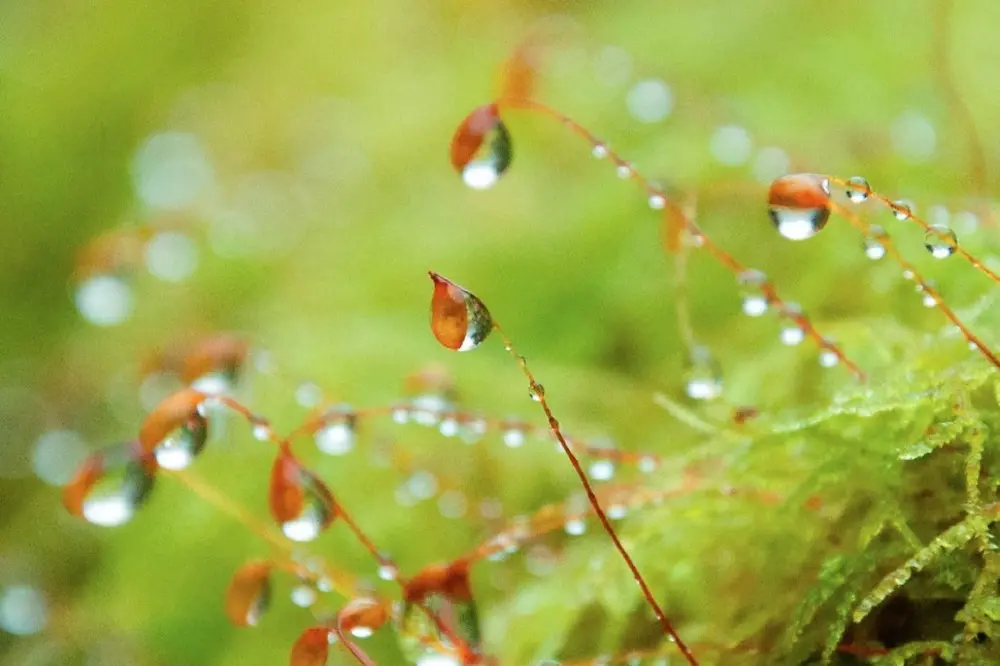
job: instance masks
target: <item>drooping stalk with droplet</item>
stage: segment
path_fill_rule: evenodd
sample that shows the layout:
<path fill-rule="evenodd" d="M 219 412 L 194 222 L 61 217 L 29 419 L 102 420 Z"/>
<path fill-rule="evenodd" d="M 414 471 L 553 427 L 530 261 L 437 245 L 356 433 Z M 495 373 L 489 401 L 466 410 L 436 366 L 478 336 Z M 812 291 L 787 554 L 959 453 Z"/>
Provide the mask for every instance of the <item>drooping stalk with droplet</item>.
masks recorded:
<path fill-rule="evenodd" d="M 430 272 L 434 287 L 431 305 L 431 330 L 442 346 L 455 351 L 468 351 L 482 344 L 491 332 L 495 331 L 502 339 L 505 349 L 517 363 L 528 382 L 529 396 L 541 406 L 551 431 L 569 460 L 595 513 L 619 554 L 626 564 L 666 635 L 673 640 L 689 664 L 697 666 L 697 661 L 672 624 L 655 598 L 646 581 L 618 536 L 581 464 L 562 432 L 561 427 L 550 407 L 543 386 L 537 380 L 528 365 L 526 358 L 517 352 L 512 342 L 479 298 L 466 289 L 436 273 Z"/>

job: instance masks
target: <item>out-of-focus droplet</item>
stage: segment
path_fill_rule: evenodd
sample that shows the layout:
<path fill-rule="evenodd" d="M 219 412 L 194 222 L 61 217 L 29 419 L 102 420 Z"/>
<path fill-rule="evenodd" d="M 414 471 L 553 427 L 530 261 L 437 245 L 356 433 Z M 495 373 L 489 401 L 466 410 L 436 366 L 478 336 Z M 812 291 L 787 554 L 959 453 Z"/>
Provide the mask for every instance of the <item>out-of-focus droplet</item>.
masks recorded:
<path fill-rule="evenodd" d="M 770 216 L 779 233 L 790 240 L 804 240 L 810 238 L 824 228 L 830 216 L 830 194 L 829 179 L 823 175 L 799 173 L 781 177 L 771 183 L 768 200 Z"/>
<path fill-rule="evenodd" d="M 794 346 L 800 344 L 805 338 L 805 332 L 797 320 L 803 313 L 801 307 L 795 303 L 786 303 L 782 313 L 783 321 L 780 328 L 779 336 L 782 343 L 789 346 Z"/>
<path fill-rule="evenodd" d="M 317 476 L 305 468 L 292 454 L 287 444 L 283 444 L 280 448 L 272 469 L 269 493 L 269 505 L 271 513 L 287 538 L 301 542 L 312 541 L 331 524 L 337 514 L 336 504 L 328 488 Z"/>
<path fill-rule="evenodd" d="M 147 415 L 140 426 L 139 441 L 143 451 L 152 452 L 159 448 L 172 449 L 166 453 L 179 463 L 183 461 L 181 453 L 186 451 L 192 459 L 201 449 L 207 436 L 207 421 L 197 408 L 205 400 L 206 394 L 191 388 L 185 388 L 172 394 L 159 403 L 156 408 Z"/>
<path fill-rule="evenodd" d="M 272 566 L 268 561 L 251 561 L 241 566 L 231 578 L 225 596 L 225 610 L 230 621 L 237 626 L 255 626 L 269 606 L 271 596 L 271 584 L 270 577 Z"/>
<path fill-rule="evenodd" d="M 577 536 L 584 534 L 586 531 L 586 524 L 584 520 L 580 518 L 571 518 L 564 523 L 564 530 L 568 535 Z"/>
<path fill-rule="evenodd" d="M 488 336 L 494 326 L 490 313 L 480 299 L 464 288 L 431 271 L 430 276 L 434 283 L 434 289 L 431 307 L 431 328 L 436 338 L 444 347 L 457 351 L 467 351 L 478 347 Z"/>
<path fill-rule="evenodd" d="M 891 209 L 894 216 L 897 220 L 904 221 L 912 217 L 913 213 L 913 205 L 909 202 L 902 200 L 898 200 L 891 203 Z"/>
<path fill-rule="evenodd" d="M 606 45 L 599 50 L 595 56 L 594 66 L 596 78 L 604 85 L 608 87 L 620 87 L 626 84 L 632 74 L 632 57 L 625 49 L 614 45 Z"/>
<path fill-rule="evenodd" d="M 370 637 L 373 633 L 387 622 L 390 616 L 390 611 L 386 603 L 368 597 L 360 597 L 351 600 L 338 612 L 337 619 L 340 630 L 348 633 L 353 637 L 362 639 Z"/>
<path fill-rule="evenodd" d="M 649 196 L 648 203 L 651 209 L 656 210 L 661 210 L 665 208 L 666 204 L 666 200 L 663 195 L 658 193 L 654 193 Z"/>
<path fill-rule="evenodd" d="M 697 345 L 691 349 L 688 365 L 685 374 L 685 389 L 688 396 L 697 400 L 714 400 L 722 394 L 723 384 L 721 367 L 709 349 L 702 345 Z"/>
<path fill-rule="evenodd" d="M 736 125 L 725 125 L 717 128 L 713 133 L 710 139 L 709 150 L 718 162 L 726 166 L 741 166 L 749 160 L 752 153 L 753 143 L 749 133 L 744 127 Z"/>
<path fill-rule="evenodd" d="M 791 165 L 790 159 L 783 149 L 776 147 L 765 147 L 758 152 L 754 160 L 752 168 L 753 174 L 756 180 L 761 183 L 770 183 L 775 179 L 787 174 Z"/>
<path fill-rule="evenodd" d="M 433 473 L 426 470 L 416 470 L 411 475 L 404 483 L 405 488 L 409 495 L 418 500 L 426 500 L 432 498 L 437 494 L 439 486 L 437 477 Z"/>
<path fill-rule="evenodd" d="M 211 185 L 214 175 L 211 163 L 198 137 L 186 132 L 171 131 L 151 135 L 136 153 L 133 164 L 133 178 L 136 191 L 141 200 L 150 208 L 177 209 L 190 205 Z"/>
<path fill-rule="evenodd" d="M 849 200 L 854 203 L 862 203 L 868 199 L 872 192 L 869 182 L 863 176 L 852 176 L 846 182 L 846 192 Z"/>
<path fill-rule="evenodd" d="M 764 290 L 764 286 L 767 282 L 766 274 L 756 269 L 748 269 L 738 273 L 737 280 L 741 288 L 742 310 L 747 316 L 756 317 L 765 314 L 769 306 L 769 299 Z"/>
<path fill-rule="evenodd" d="M 294 587 L 291 592 L 290 597 L 293 604 L 302 608 L 308 608 L 315 604 L 318 596 L 317 589 L 311 584 L 303 583 Z"/>
<path fill-rule="evenodd" d="M 656 459 L 650 456 L 643 456 L 638 463 L 638 470 L 646 474 L 654 472 L 658 465 Z"/>
<path fill-rule="evenodd" d="M 602 143 L 598 143 L 593 146 L 592 151 L 593 158 L 600 159 L 606 158 L 608 154 L 608 150 L 606 145 Z"/>
<path fill-rule="evenodd" d="M 874 261 L 880 260 L 886 255 L 887 251 L 883 239 L 886 235 L 885 229 L 877 225 L 871 225 L 868 236 L 863 239 L 863 247 L 866 257 Z"/>
<path fill-rule="evenodd" d="M 152 489 L 157 466 L 154 456 L 144 452 L 133 441 L 95 453 L 85 459 L 63 491 L 64 506 L 73 515 L 81 517 L 94 524 L 104 526 L 116 526 L 128 522 L 140 506 L 144 503 Z"/>
<path fill-rule="evenodd" d="M 44 594 L 37 588 L 29 585 L 15 584 L 0 589 L 0 630 L 19 636 L 26 636 L 39 633 L 44 629 L 48 621 L 48 605 Z"/>
<path fill-rule="evenodd" d="M 508 419 L 502 425 L 503 432 L 502 436 L 505 446 L 512 448 L 518 448 L 524 444 L 526 436 L 526 425 L 514 419 Z"/>
<path fill-rule="evenodd" d="M 661 121 L 669 115 L 673 107 L 673 95 L 671 89 L 665 82 L 655 79 L 645 79 L 637 82 L 630 90 L 627 96 L 626 101 L 629 112 L 634 118 L 644 123 L 656 123 Z"/>
<path fill-rule="evenodd" d="M 78 310 L 85 320 L 94 325 L 104 327 L 116 326 L 127 320 L 132 314 L 134 306 L 132 288 L 125 279 L 116 275 L 104 275 L 98 274 L 85 279 L 76 286 L 75 303 Z"/>
<path fill-rule="evenodd" d="M 890 141 L 895 152 L 905 160 L 912 163 L 924 163 L 932 157 L 936 148 L 936 130 L 930 120 L 923 114 L 914 110 L 906 110 L 892 124 L 890 128 Z"/>
<path fill-rule="evenodd" d="M 605 459 L 592 461 L 589 468 L 589 476 L 593 479 L 599 481 L 604 481 L 609 480 L 614 477 L 615 471 L 615 466 L 613 461 Z"/>
<path fill-rule="evenodd" d="M 320 451 L 329 455 L 344 455 L 350 452 L 354 447 L 357 416 L 353 410 L 347 405 L 341 405 L 327 410 L 323 417 L 324 424 L 315 432 L 314 439 Z"/>
<path fill-rule="evenodd" d="M 925 233 L 924 242 L 926 248 L 932 257 L 939 259 L 946 258 L 954 254 L 958 247 L 958 241 L 957 234 L 949 227 L 942 225 L 932 225 L 929 230 Z"/>
<path fill-rule="evenodd" d="M 88 454 L 86 444 L 79 434 L 71 430 L 50 430 L 39 436 L 34 445 L 32 453 L 32 466 L 35 473 L 39 478 L 50 485 L 63 486 L 71 480 L 76 469 L 86 458 Z"/>
<path fill-rule="evenodd" d="M 833 350 L 829 348 L 822 348 L 819 353 L 818 360 L 820 366 L 826 368 L 834 367 L 838 364 L 840 359 L 837 353 Z"/>
<path fill-rule="evenodd" d="M 456 131 L 451 144 L 451 162 L 456 171 L 460 173 L 466 185 L 474 189 L 487 189 L 493 186 L 510 166 L 512 155 L 512 145 L 509 133 L 502 121 L 495 104 L 488 104 L 476 108 L 465 118 Z"/>
<path fill-rule="evenodd" d="M 448 490 L 440 494 L 437 502 L 439 511 L 443 517 L 451 519 L 458 519 L 464 517 L 466 513 L 468 504 L 465 494 L 457 490 Z"/>
<path fill-rule="evenodd" d="M 396 580 L 399 574 L 398 568 L 394 563 L 386 562 L 379 565 L 377 573 L 378 577 L 382 580 L 389 581 Z"/>
<path fill-rule="evenodd" d="M 316 626 L 305 630 L 296 641 L 291 651 L 290 666 L 325 666 L 327 660 L 331 638 L 334 634 L 328 627 Z"/>
<path fill-rule="evenodd" d="M 195 271 L 198 261 L 198 247 L 191 238 L 185 234 L 175 231 L 164 231 L 156 234 L 148 241 L 145 247 L 145 257 L 147 269 L 155 277 L 166 282 L 179 283 L 187 279 Z"/>

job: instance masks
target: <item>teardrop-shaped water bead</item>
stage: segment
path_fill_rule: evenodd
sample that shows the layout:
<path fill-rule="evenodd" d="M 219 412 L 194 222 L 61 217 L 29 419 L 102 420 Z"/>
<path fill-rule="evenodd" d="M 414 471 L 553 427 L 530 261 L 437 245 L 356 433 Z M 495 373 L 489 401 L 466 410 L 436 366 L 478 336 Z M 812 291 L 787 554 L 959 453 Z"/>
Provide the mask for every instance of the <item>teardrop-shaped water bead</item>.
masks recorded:
<path fill-rule="evenodd" d="M 204 448 L 208 433 L 208 425 L 206 419 L 196 410 L 182 423 L 164 437 L 154 450 L 156 460 L 160 467 L 172 470 L 181 470 L 188 467 Z"/>
<path fill-rule="evenodd" d="M 488 310 L 481 300 L 466 289 L 435 273 L 429 273 L 434 285 L 431 308 L 431 328 L 436 338 L 444 347 L 457 351 L 466 351 L 476 348 L 488 337 L 494 326 L 492 318 Z"/>
<path fill-rule="evenodd" d="M 157 463 L 151 454 L 143 452 L 136 442 L 129 442 L 91 454 L 78 468 L 73 478 L 63 489 L 63 502 L 66 509 L 72 514 L 100 526 L 117 526 L 128 522 L 145 501 L 153 487 Z"/>
<path fill-rule="evenodd" d="M 958 240 L 957 235 L 951 228 L 944 225 L 931 225 L 930 229 L 925 234 L 924 243 L 926 248 L 932 257 L 939 259 L 947 258 L 956 252 L 958 245 Z"/>
<path fill-rule="evenodd" d="M 789 302 L 785 304 L 783 312 L 781 313 L 784 320 L 781 325 L 779 336 L 782 343 L 789 346 L 794 346 L 800 344 L 805 338 L 805 332 L 798 320 L 804 313 L 798 304 Z"/>
<path fill-rule="evenodd" d="M 289 448 L 286 444 L 281 446 L 272 468 L 269 492 L 269 504 L 271 513 L 287 538 L 294 541 L 305 542 L 313 540 L 330 525 L 337 515 L 336 504 L 328 488 L 317 476 L 308 470 L 293 456 Z"/>
<path fill-rule="evenodd" d="M 829 178 L 818 174 L 799 173 L 787 175 L 772 181 L 768 197 L 769 213 L 773 223 L 781 235 L 791 240 L 804 240 L 810 238 L 824 228 L 830 216 L 830 193 Z"/>
<path fill-rule="evenodd" d="M 688 396 L 697 400 L 714 400 L 722 394 L 723 389 L 722 368 L 709 349 L 702 345 L 696 345 L 691 351 L 688 367 L 685 373 L 685 389 Z"/>
<path fill-rule="evenodd" d="M 185 388 L 172 394 L 159 403 L 146 417 L 140 426 L 139 435 L 139 443 L 144 451 L 152 452 L 167 439 L 175 434 L 177 430 L 184 427 L 196 417 L 201 419 L 198 426 L 205 422 L 203 414 L 199 410 L 199 406 L 207 397 L 205 393 L 191 388 Z M 207 424 L 204 433 L 207 437 Z"/>
<path fill-rule="evenodd" d="M 741 288 L 742 309 L 745 314 L 752 317 L 757 317 L 766 313 L 769 305 L 769 299 L 763 288 L 767 281 L 766 275 L 761 271 L 754 269 L 743 270 L 736 278 Z"/>
<path fill-rule="evenodd" d="M 882 259 L 886 255 L 887 250 L 883 240 L 886 234 L 883 228 L 877 225 L 871 225 L 868 234 L 863 241 L 863 247 L 866 257 L 874 261 Z"/>
<path fill-rule="evenodd" d="M 270 577 L 272 566 L 268 561 L 253 561 L 240 566 L 231 579 L 225 595 L 225 607 L 228 618 L 236 626 L 255 626 L 270 604 L 271 594 L 271 584 Z"/>
<path fill-rule="evenodd" d="M 508 130 L 500 118 L 497 106 L 493 104 L 488 104 L 476 108 L 465 118 L 456 131 L 451 144 L 451 164 L 461 175 L 466 185 L 474 189 L 487 189 L 493 186 L 509 167 L 512 159 L 512 144 Z"/>
<path fill-rule="evenodd" d="M 865 177 L 857 176 L 853 176 L 846 181 L 846 191 L 848 199 L 854 203 L 861 203 L 867 200 L 870 196 L 872 192 L 870 185 Z"/>
<path fill-rule="evenodd" d="M 898 200 L 890 203 L 891 210 L 894 216 L 897 220 L 904 221 L 912 217 L 913 213 L 913 207 L 911 203 L 902 200 Z"/>

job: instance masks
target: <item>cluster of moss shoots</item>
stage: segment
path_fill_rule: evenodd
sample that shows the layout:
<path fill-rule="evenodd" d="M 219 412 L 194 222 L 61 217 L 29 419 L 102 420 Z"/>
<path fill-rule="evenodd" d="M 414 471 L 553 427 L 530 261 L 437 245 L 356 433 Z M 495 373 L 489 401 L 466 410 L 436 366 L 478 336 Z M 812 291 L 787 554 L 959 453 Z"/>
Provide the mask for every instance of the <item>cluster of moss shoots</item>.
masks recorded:
<path fill-rule="evenodd" d="M 621 664 L 860 661 L 993 663 L 1000 610 L 997 588 L 1000 566 L 990 527 L 1000 518 L 987 440 L 997 421 L 997 355 L 900 251 L 884 229 L 868 221 L 855 204 L 878 202 L 899 220 L 921 227 L 927 251 L 936 258 L 958 257 L 995 284 L 1000 277 L 960 245 L 953 230 L 924 221 L 909 205 L 875 192 L 864 178 L 801 173 L 779 177 L 769 188 L 767 210 L 779 235 L 798 242 L 814 236 L 834 219 L 844 220 L 861 232 L 868 257 L 895 261 L 929 307 L 937 310 L 980 358 L 964 361 L 916 395 L 905 380 L 873 391 L 860 367 L 760 271 L 743 264 L 700 228 L 692 211 L 570 117 L 536 100 L 535 90 L 543 44 L 530 39 L 507 61 L 498 98 L 472 111 L 460 124 L 451 143 L 451 164 L 470 188 L 483 189 L 493 186 L 512 164 L 511 136 L 502 118 L 518 110 L 550 117 L 588 144 L 593 156 L 613 163 L 619 177 L 635 183 L 662 219 L 666 251 L 680 261 L 686 253 L 702 252 L 733 274 L 742 293 L 744 313 L 755 317 L 771 312 L 780 319 L 785 343 L 815 343 L 822 366 L 842 366 L 858 383 L 858 391 L 804 419 L 758 414 L 754 408 L 736 408 L 729 423 L 709 423 L 662 395 L 659 401 L 705 439 L 699 464 L 687 464 L 678 483 L 654 482 L 654 473 L 679 463 L 656 452 L 618 450 L 567 435 L 528 363 L 479 297 L 432 271 L 431 331 L 443 347 L 465 353 L 497 337 L 525 376 L 530 396 L 544 413 L 546 427 L 459 410 L 444 400 L 415 399 L 366 410 L 324 405 L 285 437 L 226 390 L 245 365 L 251 349 L 243 338 L 224 335 L 205 340 L 186 356 L 181 373 L 188 385 L 148 413 L 133 441 L 92 455 L 64 490 L 65 508 L 95 524 L 118 525 L 131 519 L 160 476 L 173 477 L 253 530 L 272 547 L 273 557 L 244 563 L 232 577 L 223 606 L 236 626 L 255 625 L 268 607 L 273 576 L 288 575 L 311 591 L 343 597 L 336 613 L 320 613 L 291 645 L 291 666 L 320 666 L 338 649 L 362 664 L 373 664 L 362 643 L 376 631 L 396 631 L 403 654 L 411 663 L 471 666 L 502 663 L 483 640 L 470 570 L 558 531 L 576 533 L 587 519 L 598 522 L 648 610 L 636 616 L 646 638 L 601 655 L 535 663 Z M 300 439 L 314 439 L 322 451 L 352 442 L 359 422 L 377 418 L 436 426 L 443 435 L 499 433 L 513 447 L 529 436 L 557 443 L 576 474 L 587 502 L 570 501 L 513 521 L 467 553 L 406 575 L 352 516 L 320 476 L 301 462 L 294 449 Z M 759 531 L 777 509 L 802 515 L 813 531 L 800 537 L 801 553 L 789 554 L 785 584 L 803 592 L 794 605 L 768 607 L 768 599 L 732 612 L 734 628 L 727 635 L 705 631 L 712 619 L 690 614 L 676 620 L 669 609 L 684 606 L 649 582 L 629 550 L 657 543 L 657 532 L 672 531 L 669 499 L 702 495 L 717 499 L 720 509 L 701 508 L 701 519 L 721 525 L 727 515 L 743 515 L 749 523 L 733 530 Z M 206 444 L 211 424 L 228 410 L 245 419 L 257 439 L 273 443 L 275 453 L 267 502 L 278 531 L 233 504 L 188 469 Z M 781 488 L 729 485 L 720 471 L 721 452 L 751 448 L 785 454 L 809 438 L 859 450 L 853 470 L 840 455 L 813 453 Z M 339 524 L 351 532 L 370 554 L 378 577 L 399 585 L 399 595 L 380 596 L 328 561 L 305 563 L 295 549 Z M 632 466 L 646 481 L 614 485 L 593 470 Z M 870 443 L 886 430 L 916 443 L 904 450 L 887 452 Z M 641 512 L 647 525 L 626 541 L 615 523 Z M 692 398 L 716 397 L 710 378 L 688 388 Z M 871 476 L 858 490 L 842 487 L 849 475 Z M 740 553 L 748 568 L 774 554 Z M 947 494 L 934 484 L 942 476 L 956 479 Z M 717 597 L 700 608 L 724 607 L 729 599 Z M 932 511 L 920 497 L 935 493 Z M 694 364 L 704 351 L 691 346 Z"/>

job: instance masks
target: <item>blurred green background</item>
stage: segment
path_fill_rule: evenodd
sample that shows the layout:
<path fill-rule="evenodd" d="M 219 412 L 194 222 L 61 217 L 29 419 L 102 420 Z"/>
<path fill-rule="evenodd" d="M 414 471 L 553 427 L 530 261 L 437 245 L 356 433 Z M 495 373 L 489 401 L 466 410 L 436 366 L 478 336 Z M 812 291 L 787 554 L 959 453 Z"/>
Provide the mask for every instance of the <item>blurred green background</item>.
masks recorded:
<path fill-rule="evenodd" d="M 14 664 L 279 664 L 310 615 L 284 601 L 289 586 L 279 586 L 274 610 L 255 632 L 228 627 L 220 603 L 229 575 L 243 560 L 266 553 L 253 536 L 169 479 L 161 480 L 147 508 L 128 526 L 105 531 L 64 515 L 56 488 L 37 479 L 39 438 L 60 430 L 66 457 L 132 436 L 143 415 L 140 367 L 151 351 L 215 330 L 240 331 L 267 352 L 276 371 L 248 373 L 246 399 L 284 431 L 303 418 L 293 396 L 298 381 L 313 380 L 332 398 L 361 406 L 386 405 L 400 396 L 405 377 L 428 363 L 444 364 L 455 377 L 463 404 L 500 416 L 513 413 L 538 421 L 523 379 L 497 341 L 460 357 L 438 347 L 427 326 L 431 268 L 468 287 L 482 298 L 531 362 L 565 427 L 576 434 L 612 437 L 621 447 L 670 453 L 697 447 L 698 438 L 651 403 L 656 390 L 683 400 L 685 354 L 674 309 L 673 263 L 661 250 L 657 217 L 632 185 L 621 181 L 575 137 L 545 118 L 510 114 L 515 160 L 509 175 L 487 193 L 466 189 L 447 163 L 448 142 L 465 113 L 495 95 L 500 64 L 539 19 L 559 12 L 576 25 L 547 63 L 538 96 L 582 122 L 650 175 L 681 191 L 699 192 L 698 221 L 718 243 L 768 275 L 877 379 L 942 325 L 890 266 L 867 261 L 855 232 L 839 221 L 811 242 L 796 245 L 778 237 L 766 216 L 766 188 L 779 147 L 794 169 L 867 177 L 880 192 L 948 210 L 965 247 L 987 256 L 997 248 L 983 214 L 995 192 L 1000 91 L 991 78 L 1000 59 L 1000 5 L 990 0 L 958 2 L 946 23 L 940 2 L 611 2 L 152 2 L 49 2 L 0 3 L 0 404 L 0 591 L 25 584 L 44 593 L 48 621 L 32 636 L 0 631 L 0 662 Z M 359 450 L 341 459 L 307 457 L 380 544 L 410 572 L 431 561 L 454 557 L 490 533 L 482 517 L 442 518 L 433 501 L 403 508 L 393 497 L 405 474 L 373 464 L 364 451 L 380 441 L 404 448 L 414 465 L 450 481 L 473 501 L 498 496 L 508 516 L 564 497 L 575 489 L 565 461 L 541 445 L 508 451 L 492 436 L 475 448 L 386 422 L 366 427 Z M 775 318 L 744 318 L 732 276 L 700 254 L 689 261 L 689 296 L 693 328 L 722 364 L 725 405 L 754 404 L 765 410 L 821 404 L 851 378 L 842 368 L 820 369 L 813 346 L 780 346 Z M 160 280 L 141 264 L 127 279 L 134 307 L 119 326 L 93 326 L 73 307 L 80 248 L 107 231 L 150 227 L 182 230 L 183 262 L 196 258 L 191 273 Z M 198 473 L 263 518 L 270 452 L 235 421 L 199 464 Z M 919 229 L 896 225 L 897 242 L 959 308 L 972 305 L 990 285 L 968 267 L 927 258 Z M 665 81 L 673 98 L 669 115 L 648 123 L 629 112 L 629 91 L 641 80 Z M 371 563 L 337 526 L 313 548 L 344 567 L 371 577 Z M 486 564 L 479 575 L 485 613 L 527 574 Z M 395 664 L 391 636 L 377 636 L 371 653 Z M 712 149 L 719 127 L 742 127 L 733 145 Z M 980 136 L 971 140 L 967 116 L 950 90 L 957 91 Z M 726 406 L 693 406 L 712 417 L 725 416 Z M 502 629 L 486 633 L 491 649 L 505 641 Z M 977 171 L 975 142 L 985 155 L 986 171 Z M 873 221 L 894 225 L 887 212 L 872 212 Z M 623 567 L 613 584 L 630 584 Z"/>

